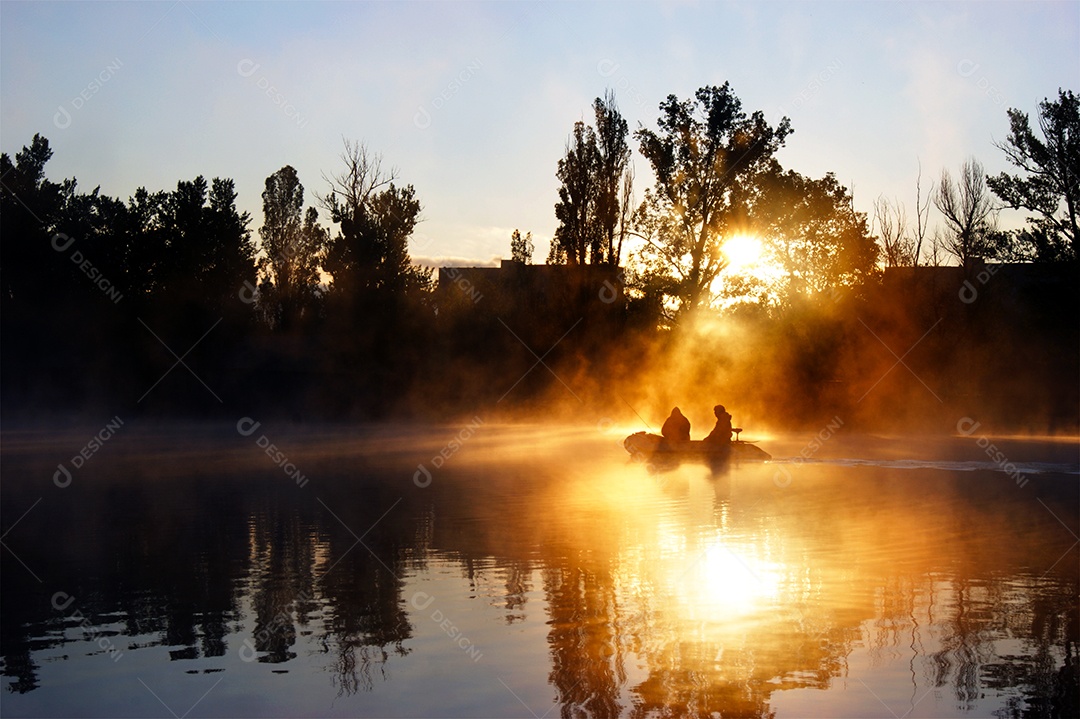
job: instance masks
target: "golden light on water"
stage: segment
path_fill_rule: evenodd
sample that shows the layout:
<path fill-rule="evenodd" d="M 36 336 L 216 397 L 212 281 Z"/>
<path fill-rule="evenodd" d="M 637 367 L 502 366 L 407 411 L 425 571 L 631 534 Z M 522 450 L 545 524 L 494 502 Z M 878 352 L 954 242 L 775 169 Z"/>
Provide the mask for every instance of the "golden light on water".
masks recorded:
<path fill-rule="evenodd" d="M 721 540 L 716 540 L 699 555 L 691 559 L 691 564 L 678 580 L 680 593 L 690 607 L 701 611 L 719 620 L 753 613 L 778 596 L 780 589 L 780 575 L 775 565 L 757 559 L 740 547 L 731 545 Z"/>

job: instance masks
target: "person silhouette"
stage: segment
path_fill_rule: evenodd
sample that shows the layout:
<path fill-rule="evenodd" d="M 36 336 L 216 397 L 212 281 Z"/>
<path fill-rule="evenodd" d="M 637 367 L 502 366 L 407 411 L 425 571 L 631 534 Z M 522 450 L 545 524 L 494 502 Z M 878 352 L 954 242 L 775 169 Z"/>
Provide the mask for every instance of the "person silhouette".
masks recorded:
<path fill-rule="evenodd" d="M 714 408 L 714 414 L 717 419 L 715 427 L 705 439 L 707 442 L 726 445 L 730 445 L 733 428 L 731 420 L 732 418 L 723 405 L 716 405 Z"/>
<path fill-rule="evenodd" d="M 667 443 L 673 443 L 686 442 L 690 440 L 690 422 L 681 412 L 679 408 L 675 407 L 662 426 L 661 433 Z"/>

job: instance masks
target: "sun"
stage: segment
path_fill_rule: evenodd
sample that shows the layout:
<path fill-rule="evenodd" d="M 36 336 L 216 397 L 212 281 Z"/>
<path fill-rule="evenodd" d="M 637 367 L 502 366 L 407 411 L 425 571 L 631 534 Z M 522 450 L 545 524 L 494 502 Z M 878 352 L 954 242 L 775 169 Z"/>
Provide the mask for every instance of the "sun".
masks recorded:
<path fill-rule="evenodd" d="M 761 239 L 751 235 L 734 235 L 722 244 L 721 250 L 728 262 L 726 271 L 733 273 L 738 273 L 751 268 L 760 263 L 764 249 Z"/>
<path fill-rule="evenodd" d="M 762 291 L 768 293 L 782 282 L 786 274 L 784 269 L 771 255 L 762 239 L 754 234 L 737 234 L 731 236 L 722 243 L 720 249 L 727 263 L 710 286 L 714 296 L 722 298 L 720 306 L 728 306 L 742 302 L 760 299 Z"/>

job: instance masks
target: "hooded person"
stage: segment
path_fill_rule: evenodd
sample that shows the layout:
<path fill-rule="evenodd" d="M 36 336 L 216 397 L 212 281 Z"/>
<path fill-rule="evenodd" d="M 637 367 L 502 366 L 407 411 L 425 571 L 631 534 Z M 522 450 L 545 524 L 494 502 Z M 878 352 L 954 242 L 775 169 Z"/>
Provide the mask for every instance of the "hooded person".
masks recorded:
<path fill-rule="evenodd" d="M 664 438 L 668 443 L 685 442 L 690 441 L 690 422 L 681 412 L 679 408 L 675 407 L 662 426 L 661 433 Z"/>

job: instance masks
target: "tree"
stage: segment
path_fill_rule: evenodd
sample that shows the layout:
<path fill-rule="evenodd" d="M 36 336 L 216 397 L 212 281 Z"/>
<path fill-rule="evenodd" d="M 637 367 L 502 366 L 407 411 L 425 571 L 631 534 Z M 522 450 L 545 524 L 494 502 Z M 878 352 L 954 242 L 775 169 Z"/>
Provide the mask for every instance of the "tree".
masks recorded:
<path fill-rule="evenodd" d="M 596 129 L 578 120 L 566 145 L 566 154 L 559 162 L 557 176 L 562 183 L 555 209 L 559 222 L 548 259 L 549 263 L 590 264 L 608 264 L 616 267 L 620 263 L 622 243 L 629 217 L 625 210 L 632 185 L 632 175 L 629 170 L 630 149 L 627 140 L 629 127 L 617 108 L 613 92 L 608 91 L 602 99 L 597 97 L 593 104 Z"/>
<path fill-rule="evenodd" d="M 973 158 L 962 164 L 959 180 L 954 183 L 948 169 L 943 170 L 937 192 L 934 197 L 935 204 L 945 219 L 947 232 L 944 249 L 966 267 L 973 258 L 994 257 L 997 253 L 994 236 L 997 208 L 987 186 L 985 171 L 980 163 Z"/>
<path fill-rule="evenodd" d="M 711 86 L 698 89 L 693 100 L 681 101 L 673 94 L 660 104 L 659 132 L 643 128 L 636 132 L 641 152 L 649 162 L 656 177 L 656 186 L 648 191 L 636 215 L 636 224 L 646 243 L 639 256 L 647 275 L 656 275 L 657 283 L 671 288 L 674 314 L 688 313 L 711 299 L 711 286 L 726 263 L 721 249 L 722 241 L 746 223 L 749 205 L 760 175 L 791 131 L 789 120 L 783 117 L 775 128 L 769 125 L 760 110 L 747 117 L 728 83 L 720 87 Z"/>
<path fill-rule="evenodd" d="M 285 166 L 266 179 L 263 200 L 264 223 L 260 231 L 262 248 L 266 255 L 260 264 L 266 278 L 260 288 L 260 304 L 273 327 L 288 331 L 302 318 L 312 313 L 319 296 L 319 269 L 328 241 L 328 234 L 318 221 L 318 210 L 312 206 L 303 214 L 303 188 L 293 167 Z"/>
<path fill-rule="evenodd" d="M 914 266 L 916 262 L 915 255 L 915 244 L 908 232 L 906 209 L 899 200 L 892 203 L 882 195 L 875 200 L 873 207 L 873 220 L 880 237 L 883 257 L 886 267 Z"/>
<path fill-rule="evenodd" d="M 566 156 L 558 162 L 557 176 L 562 182 L 559 192 L 559 201 L 555 206 L 555 213 L 559 224 L 555 232 L 553 241 L 558 247 L 555 258 L 565 258 L 566 263 L 576 265 L 587 263 L 591 250 L 596 257 L 600 244 L 599 228 L 594 220 L 597 189 L 594 181 L 600 161 L 594 129 L 581 121 L 577 121 L 566 147 Z"/>
<path fill-rule="evenodd" d="M 257 274 L 255 259 L 256 251 L 249 227 L 252 218 L 247 212 L 239 213 L 236 207 L 237 194 L 234 181 L 229 178 L 214 178 L 211 183 L 208 208 L 204 214 L 204 231 L 210 239 L 211 254 L 208 260 L 210 266 L 202 273 L 203 280 L 220 289 L 221 301 L 228 304 L 230 309 L 236 309 L 239 288 L 244 286 L 245 281 L 255 281 Z"/>
<path fill-rule="evenodd" d="M 36 133 L 30 144 L 17 153 L 13 162 L 7 153 L 0 154 L 0 268 L 0 302 L 7 312 L 14 306 L 28 308 L 55 295 L 60 267 L 67 268 L 56 262 L 57 252 L 49 245 L 62 214 L 67 193 L 65 186 L 46 180 L 44 169 L 53 153 L 46 138 Z"/>
<path fill-rule="evenodd" d="M 330 191 L 319 199 L 333 221 L 339 224 L 339 233 L 328 243 L 325 268 L 333 277 L 332 292 L 361 303 L 428 290 L 431 285 L 431 271 L 412 266 L 408 251 L 408 240 L 420 218 L 421 206 L 412 185 L 401 187 L 395 186 L 396 172 L 383 172 L 380 156 L 370 153 L 363 144 L 346 141 L 341 157 L 346 169 L 329 179 Z"/>
<path fill-rule="evenodd" d="M 515 229 L 512 234 L 511 239 L 511 257 L 512 261 L 524 264 L 531 264 L 534 247 L 530 232 L 522 239 L 519 230 Z"/>
<path fill-rule="evenodd" d="M 800 300 L 830 295 L 840 288 L 857 288 L 865 285 L 875 272 L 880 250 L 869 231 L 865 214 L 854 211 L 850 194 L 830 172 L 817 181 L 793 171 L 780 172 L 778 167 L 761 179 L 761 189 L 752 206 L 752 228 L 764 241 L 768 261 L 784 270 L 784 285 L 767 289 L 771 303 L 783 308 Z"/>
<path fill-rule="evenodd" d="M 595 184 L 595 218 L 599 247 L 593 254 L 593 263 L 604 263 L 615 267 L 620 264 L 622 240 L 626 232 L 618 233 L 618 228 L 626 229 L 626 212 L 620 212 L 629 202 L 629 196 L 632 191 L 632 172 L 628 170 L 631 152 L 628 142 L 628 126 L 617 107 L 613 91 L 608 90 L 603 99 L 597 98 L 594 102 L 596 129 L 597 157 Z"/>
<path fill-rule="evenodd" d="M 155 293 L 167 293 L 174 302 L 199 305 L 209 312 L 222 312 L 236 303 L 239 289 L 246 283 L 256 280 L 255 249 L 249 228 L 250 214 L 237 212 L 235 184 L 232 179 L 214 178 L 209 185 L 203 176 L 190 181 L 179 181 L 175 191 L 160 196 L 152 226 L 155 237 L 155 249 L 165 260 L 156 266 L 158 277 L 154 284 Z"/>
<path fill-rule="evenodd" d="M 928 229 L 929 208 L 932 200 L 934 190 L 932 182 L 927 194 L 926 201 L 922 202 L 921 171 L 921 161 L 919 167 L 919 172 L 916 183 L 916 213 L 915 217 L 916 221 L 913 238 L 914 242 L 913 266 L 917 266 L 921 258 L 924 243 Z"/>
<path fill-rule="evenodd" d="M 1034 259 L 1042 261 L 1066 261 L 1080 259 L 1080 233 L 1077 228 L 1080 211 L 1080 97 L 1072 92 L 1059 90 L 1058 100 L 1045 99 L 1039 104 L 1038 123 L 1043 139 L 1036 138 L 1026 114 L 1014 108 L 1009 109 L 1010 133 L 1005 142 L 997 145 L 1005 154 L 1010 163 L 1022 170 L 1025 176 L 1002 173 L 986 180 L 992 191 L 1010 208 L 1027 210 L 1037 215 L 1027 219 L 1030 227 L 1018 234 L 1019 242 L 1028 248 Z"/>
<path fill-rule="evenodd" d="M 916 186 L 914 227 L 909 225 L 905 206 L 897 200 L 891 203 L 884 196 L 875 201 L 873 211 L 873 223 L 880 235 L 883 258 L 886 267 L 918 266 L 922 258 L 924 245 L 927 237 L 929 209 L 933 196 L 933 185 L 924 201 L 922 189 L 921 161 Z"/>

